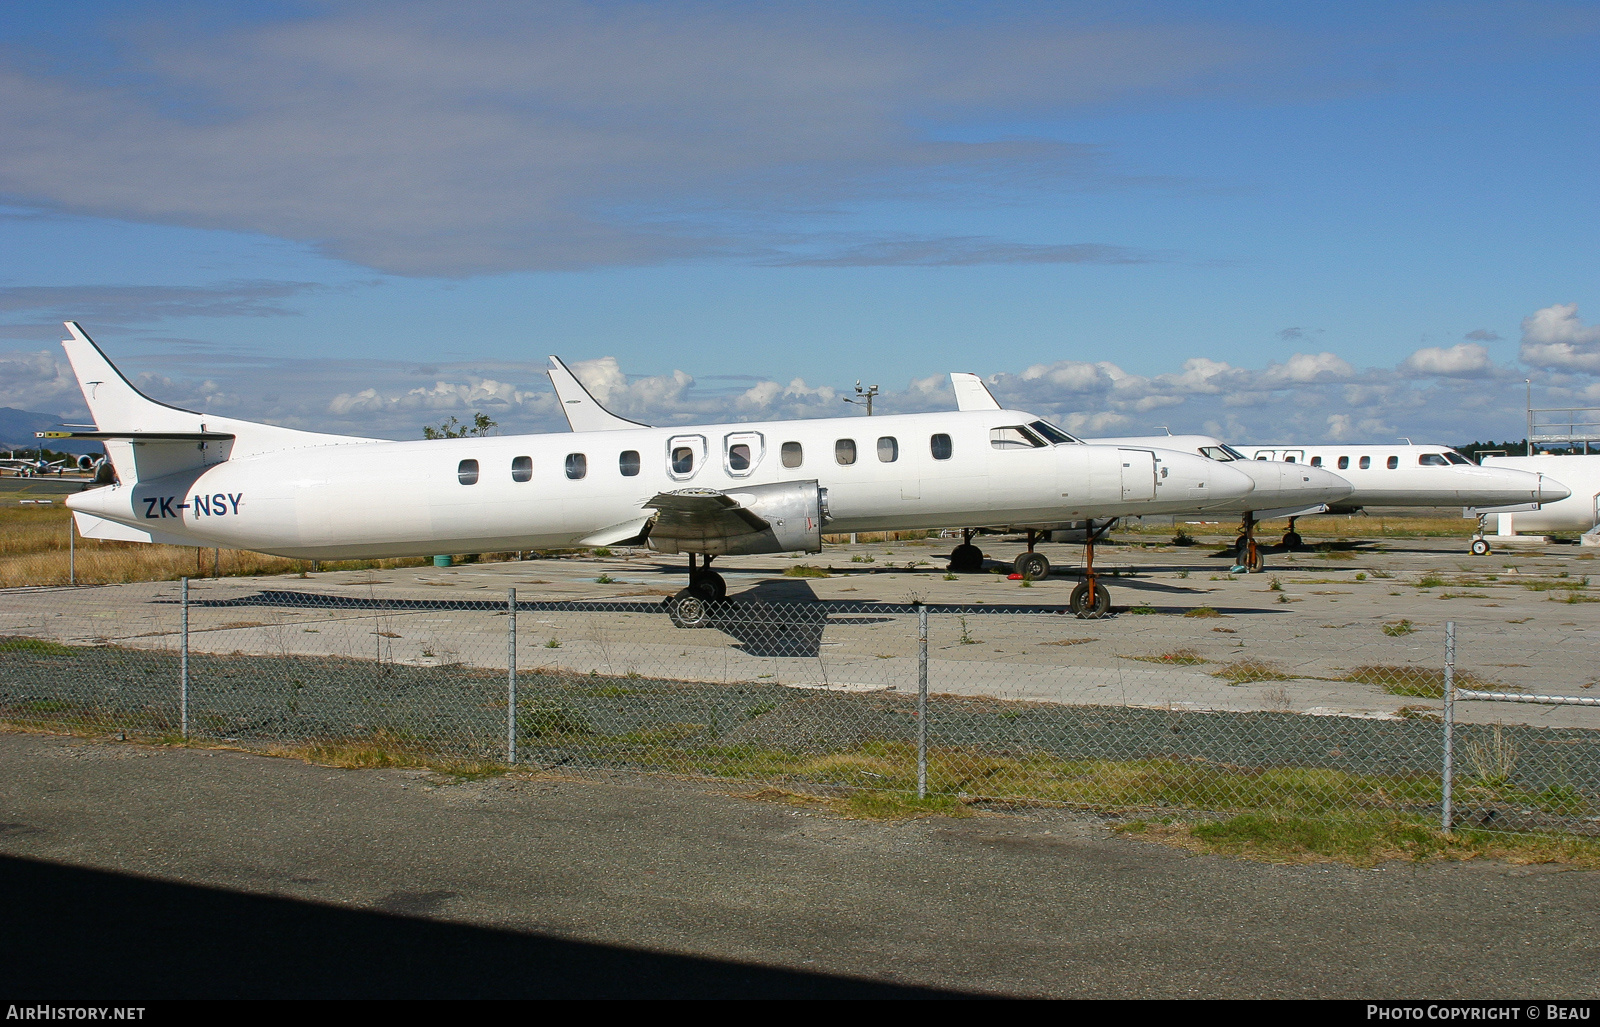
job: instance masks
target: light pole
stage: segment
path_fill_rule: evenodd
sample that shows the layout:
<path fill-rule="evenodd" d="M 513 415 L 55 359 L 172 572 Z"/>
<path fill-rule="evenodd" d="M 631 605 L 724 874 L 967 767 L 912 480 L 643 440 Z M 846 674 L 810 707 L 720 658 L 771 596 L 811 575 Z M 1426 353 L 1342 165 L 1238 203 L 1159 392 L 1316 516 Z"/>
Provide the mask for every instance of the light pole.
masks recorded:
<path fill-rule="evenodd" d="M 856 397 L 842 397 L 844 402 L 865 405 L 867 417 L 872 415 L 873 398 L 879 393 L 879 385 L 872 385 L 868 389 L 863 390 L 860 380 L 856 380 L 855 389 Z"/>

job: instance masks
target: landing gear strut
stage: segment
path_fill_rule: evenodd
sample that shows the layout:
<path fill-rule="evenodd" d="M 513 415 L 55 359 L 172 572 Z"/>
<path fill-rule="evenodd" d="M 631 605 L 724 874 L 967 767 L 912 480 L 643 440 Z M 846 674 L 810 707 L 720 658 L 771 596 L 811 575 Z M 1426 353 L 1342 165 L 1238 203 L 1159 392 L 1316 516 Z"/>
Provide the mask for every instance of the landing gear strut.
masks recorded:
<path fill-rule="evenodd" d="M 721 575 L 709 568 L 713 557 L 710 553 L 703 556 L 703 565 L 696 567 L 696 554 L 689 553 L 689 585 L 669 599 L 666 604 L 669 616 L 675 626 L 682 628 L 699 628 L 709 626 L 713 605 L 725 600 L 727 592 L 726 582 Z"/>
<path fill-rule="evenodd" d="M 963 543 L 952 550 L 949 556 L 949 570 L 953 573 L 977 573 L 982 571 L 984 556 L 981 550 L 971 543 L 973 529 L 963 529 Z"/>
<path fill-rule="evenodd" d="M 1303 538 L 1295 529 L 1295 524 L 1298 518 L 1294 517 L 1289 517 L 1288 528 L 1282 539 L 1282 544 L 1285 549 L 1299 549 L 1303 544 Z"/>
<path fill-rule="evenodd" d="M 1485 529 L 1486 515 L 1478 514 L 1478 528 L 1472 539 L 1470 546 L 1470 551 L 1473 555 L 1480 556 L 1490 555 L 1491 547 L 1485 536 Z"/>
<path fill-rule="evenodd" d="M 1037 540 L 1038 531 L 1030 529 L 1027 533 L 1027 551 L 1015 559 L 1013 563 L 1014 571 L 1025 581 L 1041 580 L 1047 577 L 1050 571 L 1050 564 L 1045 556 L 1034 551 Z"/>
<path fill-rule="evenodd" d="M 1074 588 L 1069 598 L 1069 610 L 1079 618 L 1090 619 L 1102 617 L 1109 612 L 1110 598 L 1108 589 L 1098 582 L 1093 565 L 1094 545 L 1115 523 L 1114 519 L 1108 520 L 1096 531 L 1092 518 L 1086 522 L 1086 556 L 1084 580 Z"/>
<path fill-rule="evenodd" d="M 1251 512 L 1247 512 L 1242 515 L 1240 534 L 1237 540 L 1237 566 L 1242 568 L 1248 573 L 1260 572 L 1263 564 L 1262 556 L 1254 536 L 1255 518 Z"/>

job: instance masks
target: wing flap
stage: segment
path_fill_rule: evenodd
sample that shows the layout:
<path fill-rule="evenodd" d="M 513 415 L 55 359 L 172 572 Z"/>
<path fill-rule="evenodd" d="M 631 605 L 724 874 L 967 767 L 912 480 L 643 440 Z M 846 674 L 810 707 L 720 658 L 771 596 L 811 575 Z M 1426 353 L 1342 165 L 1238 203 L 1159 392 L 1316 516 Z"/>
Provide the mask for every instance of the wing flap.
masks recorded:
<path fill-rule="evenodd" d="M 644 504 L 645 508 L 657 510 L 651 533 L 652 538 L 700 542 L 710 540 L 735 538 L 767 531 L 771 526 L 769 522 L 742 506 L 732 496 L 710 490 L 696 489 L 658 494 Z"/>

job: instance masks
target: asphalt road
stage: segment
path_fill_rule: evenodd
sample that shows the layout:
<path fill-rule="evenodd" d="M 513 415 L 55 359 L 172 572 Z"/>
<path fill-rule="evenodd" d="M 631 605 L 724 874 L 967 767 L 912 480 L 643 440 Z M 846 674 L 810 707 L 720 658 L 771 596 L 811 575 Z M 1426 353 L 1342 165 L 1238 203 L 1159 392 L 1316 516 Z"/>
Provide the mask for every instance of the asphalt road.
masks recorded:
<path fill-rule="evenodd" d="M 24 734 L 0 734 L 0 994 L 19 999 L 129 1000 L 187 996 L 932 995 L 953 993 L 1079 997 L 1595 997 L 1600 990 L 1600 940 L 1593 934 L 1600 874 L 1484 863 L 1384 867 L 1278 866 L 1196 855 L 1112 834 L 1098 823 L 1052 812 L 886 823 L 852 821 L 662 781 L 506 780 L 443 784 L 410 771 L 344 771 L 236 752 L 162 749 Z"/>

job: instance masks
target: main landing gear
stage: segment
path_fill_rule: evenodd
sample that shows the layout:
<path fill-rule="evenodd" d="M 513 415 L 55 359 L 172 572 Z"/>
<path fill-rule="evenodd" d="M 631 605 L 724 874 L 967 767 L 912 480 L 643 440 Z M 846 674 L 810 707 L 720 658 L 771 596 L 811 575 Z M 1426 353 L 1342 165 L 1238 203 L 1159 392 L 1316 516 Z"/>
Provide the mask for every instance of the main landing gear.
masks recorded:
<path fill-rule="evenodd" d="M 687 555 L 689 560 L 689 584 L 666 602 L 668 614 L 675 626 L 682 628 L 699 628 L 709 626 L 714 606 L 726 599 L 727 591 L 726 583 L 722 576 L 709 568 L 713 557 L 709 554 L 703 555 L 703 565 L 696 567 L 697 554 L 691 553 Z"/>
<path fill-rule="evenodd" d="M 1109 612 L 1110 606 L 1109 590 L 1097 580 L 1093 565 L 1095 543 L 1115 524 L 1115 519 L 1108 520 L 1097 531 L 1092 519 L 1086 522 L 1085 563 L 1084 580 L 1075 587 L 1069 597 L 1069 610 L 1079 618 L 1092 619 L 1103 617 Z"/>
<path fill-rule="evenodd" d="M 1262 571 L 1263 559 L 1254 535 L 1256 522 L 1252 513 L 1247 512 L 1242 515 L 1240 534 L 1236 542 L 1237 550 L 1236 568 L 1243 568 L 1248 574 Z"/>
<path fill-rule="evenodd" d="M 963 529 L 963 542 L 952 550 L 949 556 L 949 564 L 948 568 L 951 573 L 977 573 L 983 570 L 984 555 L 979 548 L 970 542 L 974 533 L 972 529 Z"/>
<path fill-rule="evenodd" d="M 1044 555 L 1034 551 L 1037 540 L 1038 531 L 1029 529 L 1027 533 L 1027 551 L 1016 558 L 1013 562 L 1014 571 L 1025 581 L 1041 580 L 1049 576 L 1050 566 L 1048 559 Z"/>
<path fill-rule="evenodd" d="M 1302 548 L 1303 538 L 1295 529 L 1296 517 L 1289 517 L 1288 528 L 1281 541 L 1282 546 L 1289 550 Z"/>

